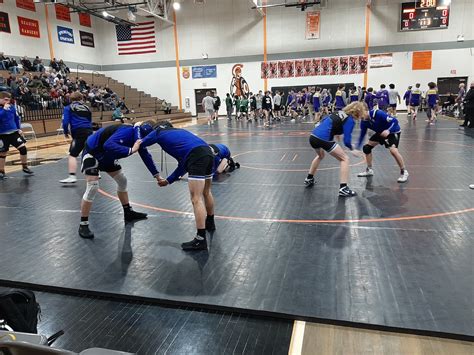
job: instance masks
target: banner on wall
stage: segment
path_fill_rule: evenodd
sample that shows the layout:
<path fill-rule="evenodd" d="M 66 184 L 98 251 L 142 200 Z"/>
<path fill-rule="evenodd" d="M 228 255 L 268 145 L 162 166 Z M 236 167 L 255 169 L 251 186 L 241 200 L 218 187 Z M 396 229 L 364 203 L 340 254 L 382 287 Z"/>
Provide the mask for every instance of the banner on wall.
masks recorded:
<path fill-rule="evenodd" d="M 412 62 L 412 70 L 430 70 L 432 67 L 432 51 L 425 51 L 421 52 L 415 52 L 413 53 Z"/>
<path fill-rule="evenodd" d="M 58 41 L 71 44 L 74 44 L 74 40 L 73 29 L 65 27 L 59 26 L 57 26 Z"/>
<path fill-rule="evenodd" d="M 312 62 L 313 69 L 314 71 L 314 75 L 321 75 L 321 59 L 313 59 Z"/>
<path fill-rule="evenodd" d="M 321 61 L 321 72 L 320 70 L 321 75 L 329 75 L 330 73 L 330 58 L 322 58 Z"/>
<path fill-rule="evenodd" d="M 320 12 L 318 11 L 314 11 L 310 12 L 306 12 L 306 31 L 305 38 L 308 39 L 319 39 L 320 35 Z"/>
<path fill-rule="evenodd" d="M 11 29 L 9 19 L 9 17 L 8 13 L 2 12 L 0 12 L 0 32 L 2 32 L 11 33 Z"/>
<path fill-rule="evenodd" d="M 16 0 L 16 5 L 19 9 L 20 8 L 31 11 L 36 12 L 35 4 L 33 0 Z"/>
<path fill-rule="evenodd" d="M 349 59 L 349 74 L 357 74 L 359 71 L 359 56 L 350 56 Z"/>
<path fill-rule="evenodd" d="M 269 73 L 268 77 L 269 79 L 278 78 L 278 62 L 270 62 L 269 65 Z"/>
<path fill-rule="evenodd" d="M 393 54 L 391 53 L 385 53 L 383 54 L 376 54 L 370 55 L 369 60 L 369 67 L 371 68 L 375 68 L 392 67 L 393 63 Z"/>
<path fill-rule="evenodd" d="M 69 9 L 67 6 L 60 4 L 55 4 L 56 19 L 68 22 L 71 22 L 71 18 Z"/>
<path fill-rule="evenodd" d="M 92 33 L 81 31 L 79 31 L 80 37 L 81 46 L 91 47 L 93 48 L 95 47 L 94 40 L 94 36 Z"/>
<path fill-rule="evenodd" d="M 40 38 L 40 34 L 39 23 L 37 20 L 17 16 L 18 20 L 19 29 L 20 35 L 37 38 Z"/>
<path fill-rule="evenodd" d="M 359 72 L 357 73 L 366 73 L 367 71 L 367 57 L 364 55 L 360 56 L 359 57 L 359 66 L 358 64 Z"/>
<path fill-rule="evenodd" d="M 269 63 L 267 62 L 262 62 L 261 65 L 261 78 L 264 79 L 268 79 L 269 75 Z"/>
<path fill-rule="evenodd" d="M 316 75 L 314 71 L 313 62 L 313 60 L 311 59 L 305 59 L 304 62 L 303 67 L 304 65 L 304 72 L 303 76 L 312 76 Z"/>
<path fill-rule="evenodd" d="M 211 66 L 193 66 L 192 69 L 192 79 L 211 78 L 216 78 L 217 76 L 217 68 L 216 64 Z"/>
<path fill-rule="evenodd" d="M 303 77 L 305 72 L 304 71 L 304 60 L 295 60 L 295 76 L 298 77 Z"/>
<path fill-rule="evenodd" d="M 349 57 L 340 57 L 339 60 L 340 60 L 339 67 L 339 74 L 343 75 L 348 74 L 349 74 Z"/>
<path fill-rule="evenodd" d="M 190 68 L 188 67 L 182 67 L 182 75 L 184 79 L 189 79 L 191 74 L 190 73 Z"/>
<path fill-rule="evenodd" d="M 80 13 L 78 14 L 79 18 L 79 22 L 81 26 L 90 27 L 91 27 L 91 18 L 89 14 L 87 13 Z"/>

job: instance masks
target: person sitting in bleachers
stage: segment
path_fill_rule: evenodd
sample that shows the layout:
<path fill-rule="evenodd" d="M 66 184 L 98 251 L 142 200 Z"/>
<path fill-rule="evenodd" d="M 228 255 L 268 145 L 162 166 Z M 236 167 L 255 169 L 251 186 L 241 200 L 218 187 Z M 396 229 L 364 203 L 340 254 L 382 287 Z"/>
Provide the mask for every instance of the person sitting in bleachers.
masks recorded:
<path fill-rule="evenodd" d="M 18 64 L 14 58 L 7 58 L 9 59 L 7 63 L 6 62 L 7 70 L 15 74 L 19 74 L 20 72 L 20 68 L 19 70 Z"/>
<path fill-rule="evenodd" d="M 171 114 L 171 104 L 166 102 L 166 100 L 163 100 L 161 104 L 161 111 L 162 109 L 165 113 L 166 114 Z"/>
<path fill-rule="evenodd" d="M 48 66 L 52 67 L 50 68 L 58 72 L 59 70 L 60 72 L 60 67 L 58 61 L 57 63 L 56 58 L 54 58 L 50 61 L 50 65 Z"/>
<path fill-rule="evenodd" d="M 45 71 L 45 67 L 44 66 L 41 58 L 38 57 L 40 56 L 36 56 L 33 62 L 33 65 L 36 71 L 39 72 L 43 72 Z"/>
<path fill-rule="evenodd" d="M 21 58 L 21 63 L 24 70 L 24 71 L 28 71 L 30 72 L 34 71 L 34 69 L 33 65 L 30 60 L 29 60 L 27 56 L 23 56 L 25 57 Z"/>
<path fill-rule="evenodd" d="M 7 65 L 6 65 L 8 61 L 8 59 L 9 58 L 5 57 L 3 52 L 0 52 L 0 70 L 7 70 Z"/>
<path fill-rule="evenodd" d="M 70 70 L 61 58 L 59 61 L 59 68 L 60 72 L 61 72 L 66 75 L 70 73 Z"/>

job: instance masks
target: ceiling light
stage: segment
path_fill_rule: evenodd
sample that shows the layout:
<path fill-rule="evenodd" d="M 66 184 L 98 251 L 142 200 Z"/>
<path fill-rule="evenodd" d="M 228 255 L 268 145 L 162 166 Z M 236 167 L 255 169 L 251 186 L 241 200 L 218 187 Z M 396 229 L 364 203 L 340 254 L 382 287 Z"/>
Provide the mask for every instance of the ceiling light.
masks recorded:
<path fill-rule="evenodd" d="M 173 1 L 173 9 L 175 10 L 179 10 L 181 6 L 179 2 L 175 1 L 174 3 Z"/>
<path fill-rule="evenodd" d="M 106 12 L 108 11 L 103 11 L 102 14 L 103 17 L 106 18 L 110 15 Z"/>

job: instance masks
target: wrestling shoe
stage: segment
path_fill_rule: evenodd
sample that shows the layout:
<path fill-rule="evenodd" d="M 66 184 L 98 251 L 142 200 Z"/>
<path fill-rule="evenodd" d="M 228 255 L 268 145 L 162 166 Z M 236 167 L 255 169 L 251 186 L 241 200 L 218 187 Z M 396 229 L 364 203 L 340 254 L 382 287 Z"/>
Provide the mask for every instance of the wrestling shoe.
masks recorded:
<path fill-rule="evenodd" d="M 4 180 L 7 179 L 6 174 L 2 172 L 0 174 L 0 180 Z"/>
<path fill-rule="evenodd" d="M 409 174 L 407 170 L 404 170 L 404 173 L 400 175 L 400 176 L 397 180 L 397 182 L 402 183 L 406 182 L 408 180 Z"/>
<path fill-rule="evenodd" d="M 205 224 L 205 228 L 206 230 L 211 232 L 216 230 L 215 222 L 213 218 L 208 218 L 207 216 Z"/>
<path fill-rule="evenodd" d="M 79 233 L 80 237 L 81 237 L 85 239 L 90 239 L 94 238 L 94 235 L 89 228 L 89 225 L 82 225 L 82 223 L 79 227 Z"/>
<path fill-rule="evenodd" d="M 197 239 L 196 236 L 193 240 L 181 244 L 182 249 L 186 251 L 203 250 L 207 250 L 207 243 L 206 239 Z"/>
<path fill-rule="evenodd" d="M 124 218 L 126 222 L 131 222 L 133 221 L 147 219 L 147 214 L 134 211 L 135 210 L 130 209 L 130 210 L 124 212 Z"/>
<path fill-rule="evenodd" d="M 25 167 L 21 170 L 26 174 L 29 175 L 33 175 L 34 173 L 32 170 L 27 167 Z"/>
<path fill-rule="evenodd" d="M 77 177 L 74 175 L 70 175 L 68 178 L 60 180 L 60 183 L 65 184 L 73 184 L 77 182 Z"/>
<path fill-rule="evenodd" d="M 314 177 L 312 178 L 305 178 L 304 183 L 305 185 L 309 187 L 314 185 L 316 182 Z"/>
<path fill-rule="evenodd" d="M 357 176 L 360 177 L 366 177 L 373 176 L 374 174 L 374 170 L 371 168 L 366 168 L 366 170 L 365 171 L 358 174 Z"/>
<path fill-rule="evenodd" d="M 345 186 L 339 189 L 339 196 L 346 197 L 350 197 L 355 196 L 358 194 L 347 187 L 349 186 Z"/>
<path fill-rule="evenodd" d="M 474 189 L 474 184 L 472 184 L 470 185 L 469 186 L 470 189 Z"/>

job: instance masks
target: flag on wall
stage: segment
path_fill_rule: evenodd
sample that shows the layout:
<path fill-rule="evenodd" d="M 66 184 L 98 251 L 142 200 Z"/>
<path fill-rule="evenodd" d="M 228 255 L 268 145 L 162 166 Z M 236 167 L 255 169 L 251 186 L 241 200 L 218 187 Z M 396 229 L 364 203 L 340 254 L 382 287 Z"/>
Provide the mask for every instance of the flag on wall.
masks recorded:
<path fill-rule="evenodd" d="M 20 8 L 31 11 L 36 12 L 35 4 L 33 0 L 16 0 L 16 5 L 19 9 Z"/>
<path fill-rule="evenodd" d="M 118 55 L 128 55 L 152 53 L 156 53 L 155 30 L 154 21 L 137 23 L 137 26 L 128 26 L 116 25 L 116 31 Z"/>
<path fill-rule="evenodd" d="M 11 31 L 8 13 L 2 12 L 0 12 L 0 32 L 12 33 L 11 32 Z"/>
<path fill-rule="evenodd" d="M 40 33 L 39 22 L 36 20 L 17 16 L 19 28 L 20 35 L 38 38 L 40 38 Z"/>
<path fill-rule="evenodd" d="M 56 19 L 68 22 L 71 22 L 71 18 L 69 9 L 67 6 L 60 4 L 55 4 Z"/>

